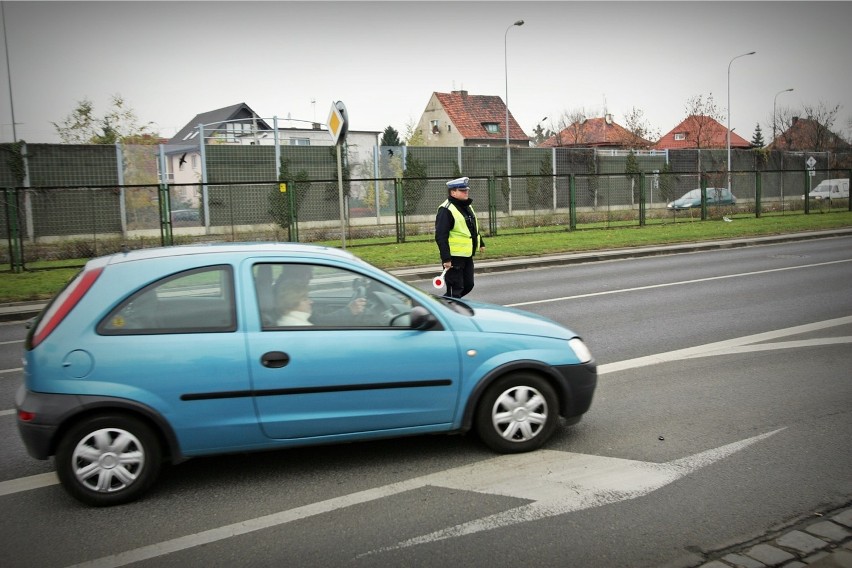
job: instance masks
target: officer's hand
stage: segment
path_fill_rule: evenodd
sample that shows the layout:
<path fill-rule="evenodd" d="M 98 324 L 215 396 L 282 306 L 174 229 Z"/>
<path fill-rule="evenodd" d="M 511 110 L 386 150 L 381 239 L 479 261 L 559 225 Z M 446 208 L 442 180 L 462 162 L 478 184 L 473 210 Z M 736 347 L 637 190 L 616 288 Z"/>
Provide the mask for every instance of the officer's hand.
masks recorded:
<path fill-rule="evenodd" d="M 451 268 L 452 264 L 451 261 L 447 261 L 442 263 L 442 267 L 445 269 L 447 269 Z"/>

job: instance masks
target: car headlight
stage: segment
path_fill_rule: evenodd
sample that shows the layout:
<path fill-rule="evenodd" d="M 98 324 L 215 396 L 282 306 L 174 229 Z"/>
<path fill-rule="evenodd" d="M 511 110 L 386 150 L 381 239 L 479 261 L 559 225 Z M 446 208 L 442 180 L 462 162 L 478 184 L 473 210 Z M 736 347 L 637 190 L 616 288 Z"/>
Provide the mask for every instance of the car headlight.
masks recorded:
<path fill-rule="evenodd" d="M 575 337 L 568 342 L 571 348 L 580 361 L 582 363 L 586 363 L 592 360 L 592 355 L 590 351 L 583 341 L 579 337 Z"/>

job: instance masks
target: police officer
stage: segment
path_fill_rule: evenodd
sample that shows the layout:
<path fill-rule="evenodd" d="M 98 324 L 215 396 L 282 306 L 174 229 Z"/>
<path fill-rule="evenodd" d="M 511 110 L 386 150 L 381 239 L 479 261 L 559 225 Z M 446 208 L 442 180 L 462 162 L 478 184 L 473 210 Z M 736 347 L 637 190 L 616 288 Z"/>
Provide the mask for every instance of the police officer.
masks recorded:
<path fill-rule="evenodd" d="M 446 296 L 460 298 L 469 293 L 474 287 L 474 265 L 473 258 L 477 250 L 484 252 L 485 245 L 479 231 L 478 220 L 471 205 L 472 200 L 469 196 L 469 177 L 462 177 L 447 182 L 448 192 L 448 199 L 438 207 L 435 223 L 435 238 L 439 251 L 443 268 L 446 269 Z"/>

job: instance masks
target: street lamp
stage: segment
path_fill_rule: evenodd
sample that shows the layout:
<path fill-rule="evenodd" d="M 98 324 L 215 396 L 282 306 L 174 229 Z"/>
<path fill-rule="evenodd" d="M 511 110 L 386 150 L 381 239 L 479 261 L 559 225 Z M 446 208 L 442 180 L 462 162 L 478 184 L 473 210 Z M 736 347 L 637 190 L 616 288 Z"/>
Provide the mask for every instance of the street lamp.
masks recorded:
<path fill-rule="evenodd" d="M 731 192 L 731 141 L 730 118 L 730 71 L 732 62 L 741 57 L 753 55 L 757 52 L 753 51 L 736 56 L 730 60 L 728 67 L 727 78 L 727 160 L 727 189 Z"/>
<path fill-rule="evenodd" d="M 777 123 L 776 110 L 777 96 L 785 92 L 790 92 L 794 90 L 793 88 L 789 88 L 778 92 L 775 94 L 773 104 L 773 136 L 772 143 L 773 145 L 776 138 L 776 127 Z"/>
<path fill-rule="evenodd" d="M 511 163 L 509 141 L 509 117 L 508 94 L 508 76 L 507 41 L 508 31 L 515 26 L 522 26 L 525 20 L 517 20 L 512 25 L 508 26 L 504 34 L 504 62 L 505 84 L 505 138 L 507 154 L 507 173 L 510 191 L 509 196 L 509 210 L 511 215 Z"/>

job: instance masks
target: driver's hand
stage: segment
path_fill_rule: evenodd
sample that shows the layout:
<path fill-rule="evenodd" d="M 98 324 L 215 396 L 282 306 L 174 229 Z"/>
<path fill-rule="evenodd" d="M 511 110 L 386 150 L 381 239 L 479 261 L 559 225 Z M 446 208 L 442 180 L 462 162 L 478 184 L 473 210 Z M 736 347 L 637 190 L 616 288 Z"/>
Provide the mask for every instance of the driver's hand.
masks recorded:
<path fill-rule="evenodd" d="M 364 310 L 366 303 L 366 298 L 360 297 L 353 300 L 349 303 L 349 308 L 350 312 L 354 315 L 360 315 Z"/>

